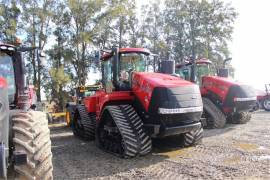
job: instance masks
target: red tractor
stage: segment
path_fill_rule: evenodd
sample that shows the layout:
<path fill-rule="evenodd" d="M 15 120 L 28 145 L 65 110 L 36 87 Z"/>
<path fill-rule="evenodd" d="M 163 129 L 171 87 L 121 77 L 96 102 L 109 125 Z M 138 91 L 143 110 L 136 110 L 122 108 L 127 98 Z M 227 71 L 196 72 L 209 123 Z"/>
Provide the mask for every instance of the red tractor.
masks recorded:
<path fill-rule="evenodd" d="M 257 109 L 261 107 L 265 110 L 268 111 L 270 111 L 270 84 L 265 84 L 265 93 L 258 95 L 257 96 L 258 107 Z"/>
<path fill-rule="evenodd" d="M 190 81 L 195 82 L 200 85 L 200 89 L 202 97 L 204 109 L 203 117 L 206 121 L 203 125 L 209 128 L 223 128 L 227 122 L 239 124 L 245 123 L 250 120 L 251 116 L 249 111 L 252 110 L 256 103 L 256 96 L 254 91 L 252 87 L 240 83 L 228 78 L 229 73 L 225 66 L 225 60 L 224 63 L 224 68 L 218 70 L 217 75 L 216 74 L 216 70 L 214 69 L 211 61 L 206 59 L 201 59 L 196 61 L 196 63 L 191 62 L 187 62 L 183 64 L 176 65 L 176 73 L 180 75 L 183 78 Z M 192 78 L 192 74 L 194 78 Z"/>
<path fill-rule="evenodd" d="M 30 107 L 34 108 L 33 99 L 33 92 L 29 88 L 26 82 L 24 64 L 22 56 L 23 53 L 34 48 L 21 48 L 8 44 L 0 43 L 0 178 L 7 178 L 7 169 L 15 170 L 15 173 L 10 173 L 17 179 L 52 179 L 52 156 L 51 149 L 50 132 L 48 128 L 48 122 L 45 113 L 35 111 Z"/>
<path fill-rule="evenodd" d="M 148 154 L 152 148 L 152 144 L 151 137 L 155 138 L 178 135 L 184 146 L 190 146 L 198 143 L 202 140 L 203 131 L 200 119 L 203 108 L 199 87 L 197 85 L 170 75 L 153 72 L 153 64 L 149 50 L 141 48 L 114 48 L 101 56 L 102 65 L 102 81 L 103 87 L 93 95 L 83 99 L 83 104 L 74 106 L 70 110 L 72 120 L 71 125 L 75 136 L 88 140 L 95 140 L 98 147 L 106 151 L 125 158 Z"/>

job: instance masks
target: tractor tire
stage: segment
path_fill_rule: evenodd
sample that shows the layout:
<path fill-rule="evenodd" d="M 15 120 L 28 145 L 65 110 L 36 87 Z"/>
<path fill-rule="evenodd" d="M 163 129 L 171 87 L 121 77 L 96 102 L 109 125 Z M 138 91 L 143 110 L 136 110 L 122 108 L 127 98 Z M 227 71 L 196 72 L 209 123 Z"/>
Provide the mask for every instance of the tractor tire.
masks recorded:
<path fill-rule="evenodd" d="M 207 123 L 206 128 L 211 128 L 209 129 L 216 128 L 224 128 L 226 124 L 226 118 L 222 111 L 209 99 L 204 97 L 202 98 L 203 102 L 203 108 L 204 110 L 203 115 L 205 116 L 206 120 Z"/>
<path fill-rule="evenodd" d="M 201 127 L 197 129 L 184 134 L 183 135 L 183 146 L 187 147 L 197 145 L 202 143 L 203 133 L 203 128 L 201 125 Z"/>
<path fill-rule="evenodd" d="M 249 120 L 250 122 L 251 117 L 251 113 L 249 112 L 238 112 L 234 114 L 233 115 L 230 119 L 230 122 L 233 124 L 244 124 L 248 122 Z"/>
<path fill-rule="evenodd" d="M 74 136 L 78 137 L 79 139 L 87 141 L 94 140 L 95 138 L 96 119 L 95 116 L 90 114 L 90 116 L 86 111 L 85 106 L 81 105 L 78 105 L 72 121 L 72 128 Z"/>
<path fill-rule="evenodd" d="M 97 128 L 96 135 L 96 142 L 99 148 L 103 149 L 105 151 L 124 158 L 130 158 L 135 157 L 141 155 L 145 155 L 149 153 L 152 149 L 152 142 L 150 137 L 145 131 L 143 127 L 143 123 L 141 119 L 135 110 L 131 105 L 115 105 L 111 106 L 108 106 L 104 109 L 101 117 L 101 121 Z"/>
<path fill-rule="evenodd" d="M 25 112 L 21 111 L 17 111 L 12 117 L 12 121 L 13 125 L 12 129 L 13 133 L 13 141 L 12 141 L 14 148 L 14 152 L 23 152 L 27 154 L 27 160 L 26 164 L 14 164 L 15 175 L 16 179 L 38 179 L 49 180 L 54 178 L 52 173 L 53 169 L 52 160 L 51 144 L 50 135 L 50 131 L 48 127 L 48 121 L 45 113 L 34 111 Z"/>
<path fill-rule="evenodd" d="M 262 106 L 266 111 L 270 111 L 270 98 L 268 98 L 264 100 L 263 99 Z"/>

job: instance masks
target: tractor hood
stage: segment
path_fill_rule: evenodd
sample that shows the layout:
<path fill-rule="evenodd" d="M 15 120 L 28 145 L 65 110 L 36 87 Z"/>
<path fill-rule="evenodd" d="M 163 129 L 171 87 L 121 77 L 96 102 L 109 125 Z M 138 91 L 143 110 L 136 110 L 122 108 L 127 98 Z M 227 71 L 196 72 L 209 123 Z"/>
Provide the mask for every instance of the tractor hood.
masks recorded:
<path fill-rule="evenodd" d="M 133 77 L 135 77 L 135 79 L 142 80 L 139 82 L 144 82 L 152 86 L 153 87 L 176 87 L 181 86 L 192 85 L 194 84 L 190 82 L 171 75 L 158 73 L 145 73 L 139 72 L 141 73 L 134 73 Z"/>
<path fill-rule="evenodd" d="M 132 89 L 136 96 L 144 107 L 149 113 L 162 112 L 166 112 L 164 111 L 176 113 L 180 111 L 179 109 L 188 108 L 192 109 L 194 107 L 198 107 L 197 110 L 201 108 L 202 110 L 202 103 L 200 91 L 198 85 L 192 83 L 188 81 L 170 75 L 158 73 L 142 73 L 134 72 L 132 78 Z"/>
<path fill-rule="evenodd" d="M 206 76 L 202 78 L 202 83 L 201 92 L 203 96 L 213 96 L 219 100 L 222 104 L 223 108 L 227 110 L 226 111 L 230 112 L 232 111 L 232 107 L 236 110 L 242 111 L 251 109 L 255 105 L 256 101 L 257 98 L 254 90 L 251 86 L 243 84 L 244 83 L 237 82 L 231 79 L 227 78 L 212 76 Z M 229 110 L 227 109 L 230 108 Z"/>
<path fill-rule="evenodd" d="M 226 86 L 228 87 L 234 85 L 244 85 L 244 84 L 240 82 L 236 82 L 235 80 L 229 78 L 216 76 L 206 76 L 202 77 L 202 80 L 205 81 L 220 83 L 221 83 Z"/>

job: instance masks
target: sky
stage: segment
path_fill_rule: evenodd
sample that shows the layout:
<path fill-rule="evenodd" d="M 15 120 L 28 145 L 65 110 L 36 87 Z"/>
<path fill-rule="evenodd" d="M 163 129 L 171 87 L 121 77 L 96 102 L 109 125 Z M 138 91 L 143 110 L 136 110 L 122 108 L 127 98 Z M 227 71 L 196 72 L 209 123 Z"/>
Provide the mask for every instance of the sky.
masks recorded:
<path fill-rule="evenodd" d="M 270 53 L 270 19 L 269 21 L 270 13 L 269 9 L 270 7 L 270 1 L 266 0 L 233 0 L 232 3 L 239 15 L 236 21 L 233 36 L 233 40 L 230 44 L 230 49 L 232 53 L 232 64 L 236 70 L 236 74 L 235 79 L 244 82 L 253 86 L 256 88 L 264 90 L 264 84 L 270 83 L 270 55 L 267 53 Z"/>

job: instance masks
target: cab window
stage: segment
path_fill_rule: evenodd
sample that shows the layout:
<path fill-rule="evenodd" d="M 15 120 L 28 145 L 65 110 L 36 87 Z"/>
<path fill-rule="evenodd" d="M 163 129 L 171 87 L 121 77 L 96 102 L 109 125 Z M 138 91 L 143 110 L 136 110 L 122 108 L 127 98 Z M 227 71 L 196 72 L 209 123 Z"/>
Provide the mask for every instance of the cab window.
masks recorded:
<path fill-rule="evenodd" d="M 5 78 L 8 84 L 8 95 L 10 96 L 14 96 L 16 92 L 15 80 L 15 76 L 13 66 L 13 62 L 12 57 L 5 53 L 0 52 L 0 77 L 1 77 Z"/>
<path fill-rule="evenodd" d="M 105 61 L 103 61 L 102 66 L 103 66 L 102 70 L 103 82 L 103 86 L 104 86 L 106 91 L 111 92 L 113 89 L 113 66 L 112 62 L 113 58 L 111 58 Z"/>

